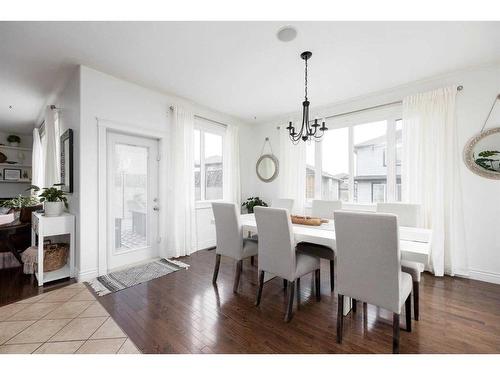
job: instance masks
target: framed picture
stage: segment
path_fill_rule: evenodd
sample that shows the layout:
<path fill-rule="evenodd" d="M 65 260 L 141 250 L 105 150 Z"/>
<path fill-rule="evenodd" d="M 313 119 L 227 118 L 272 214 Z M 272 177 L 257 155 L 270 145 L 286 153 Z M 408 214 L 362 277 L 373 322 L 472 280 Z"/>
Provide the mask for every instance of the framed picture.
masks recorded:
<path fill-rule="evenodd" d="M 16 181 L 21 179 L 21 169 L 17 169 L 5 168 L 3 170 L 3 179 L 6 180 Z"/>
<path fill-rule="evenodd" d="M 71 193 L 73 192 L 73 133 L 72 129 L 68 129 L 61 135 L 60 140 L 60 155 L 61 184 L 62 184 L 61 188 L 64 192 Z"/>

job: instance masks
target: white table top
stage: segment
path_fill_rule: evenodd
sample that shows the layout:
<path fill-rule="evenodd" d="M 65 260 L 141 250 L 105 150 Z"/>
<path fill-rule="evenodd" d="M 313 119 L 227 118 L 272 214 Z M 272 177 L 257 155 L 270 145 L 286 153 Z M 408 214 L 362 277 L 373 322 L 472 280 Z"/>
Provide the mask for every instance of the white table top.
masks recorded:
<path fill-rule="evenodd" d="M 430 242 L 432 233 L 431 229 L 407 227 L 400 227 L 400 248 L 403 258 L 421 261 L 425 264 L 427 263 L 430 251 Z M 296 242 L 305 241 L 331 247 L 334 251 L 336 248 L 334 223 L 331 221 L 320 226 L 307 226 L 294 224 L 293 226 Z M 241 216 L 241 222 L 243 229 L 256 233 L 258 233 L 254 214 L 245 214 Z"/>

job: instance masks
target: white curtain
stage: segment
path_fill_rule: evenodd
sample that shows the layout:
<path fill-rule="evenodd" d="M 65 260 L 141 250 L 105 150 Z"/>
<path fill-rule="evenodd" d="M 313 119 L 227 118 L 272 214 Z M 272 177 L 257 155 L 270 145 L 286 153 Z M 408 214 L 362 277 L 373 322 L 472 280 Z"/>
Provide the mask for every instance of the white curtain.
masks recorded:
<path fill-rule="evenodd" d="M 279 166 L 280 170 L 278 178 L 279 180 L 279 198 L 289 198 L 294 199 L 294 213 L 303 215 L 304 211 L 306 188 L 306 149 L 305 144 L 302 140 L 295 146 L 289 138 L 288 131 L 282 126 L 279 132 L 280 136 L 280 153 Z"/>
<path fill-rule="evenodd" d="M 239 134 L 238 127 L 233 125 L 228 125 L 226 129 L 224 140 L 223 161 L 223 200 L 234 203 L 235 203 L 239 209 L 241 202 L 240 173 L 239 150 Z"/>
<path fill-rule="evenodd" d="M 196 250 L 196 222 L 194 198 L 194 149 L 193 132 L 194 114 L 182 108 L 175 106 L 173 110 L 173 120 L 171 126 L 170 137 L 168 191 L 167 245 L 169 253 L 176 257 L 188 255 Z"/>
<path fill-rule="evenodd" d="M 38 127 L 33 130 L 33 140 L 32 163 L 32 184 L 40 187 L 44 187 L 44 173 L 43 168 L 44 170 L 43 152 L 41 140 Z"/>
<path fill-rule="evenodd" d="M 457 92 L 456 87 L 448 87 L 407 97 L 403 101 L 403 144 L 402 177 L 403 201 L 422 204 L 422 225 L 432 229 L 430 266 L 435 275 L 441 276 L 445 273 L 453 275 L 459 266 L 464 267 L 466 260 L 466 254 L 464 232 L 464 223 L 461 198 L 461 182 L 459 172 L 461 157 L 457 142 L 457 132 L 455 120 L 455 103 Z"/>
<path fill-rule="evenodd" d="M 44 131 L 45 131 L 44 138 L 45 138 L 43 150 L 44 170 L 44 178 L 43 187 L 49 187 L 60 182 L 60 171 L 58 150 L 59 140 L 58 128 L 56 130 L 57 113 L 49 107 L 47 107 L 45 112 Z"/>

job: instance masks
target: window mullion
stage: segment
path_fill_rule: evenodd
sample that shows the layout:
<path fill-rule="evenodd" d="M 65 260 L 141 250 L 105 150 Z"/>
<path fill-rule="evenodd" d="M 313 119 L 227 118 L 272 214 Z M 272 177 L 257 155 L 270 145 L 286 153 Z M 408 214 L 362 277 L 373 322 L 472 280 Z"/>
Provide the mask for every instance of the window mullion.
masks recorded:
<path fill-rule="evenodd" d="M 315 199 L 322 199 L 322 142 L 317 142 L 315 145 Z"/>
<path fill-rule="evenodd" d="M 387 181 L 386 187 L 387 199 L 388 202 L 394 202 L 396 197 L 395 191 L 396 185 L 396 121 L 393 119 L 387 119 L 387 140 L 386 147 Z"/>
<path fill-rule="evenodd" d="M 202 201 L 206 200 L 205 172 L 205 132 L 200 129 L 200 197 Z"/>
<path fill-rule="evenodd" d="M 354 131 L 353 126 L 349 126 L 348 131 L 348 139 L 349 145 L 348 149 L 349 157 L 348 155 L 349 165 L 349 202 L 354 202 Z"/>

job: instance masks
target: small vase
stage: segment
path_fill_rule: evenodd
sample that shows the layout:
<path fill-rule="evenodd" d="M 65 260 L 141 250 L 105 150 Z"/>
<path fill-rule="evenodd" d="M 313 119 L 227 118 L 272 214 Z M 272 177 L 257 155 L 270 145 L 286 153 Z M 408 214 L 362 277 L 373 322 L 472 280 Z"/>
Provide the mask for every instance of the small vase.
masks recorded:
<path fill-rule="evenodd" d="M 49 202 L 45 201 L 44 204 L 44 212 L 45 216 L 50 217 L 60 216 L 63 212 L 64 208 L 64 203 L 60 201 L 56 202 Z"/>

